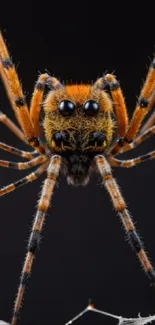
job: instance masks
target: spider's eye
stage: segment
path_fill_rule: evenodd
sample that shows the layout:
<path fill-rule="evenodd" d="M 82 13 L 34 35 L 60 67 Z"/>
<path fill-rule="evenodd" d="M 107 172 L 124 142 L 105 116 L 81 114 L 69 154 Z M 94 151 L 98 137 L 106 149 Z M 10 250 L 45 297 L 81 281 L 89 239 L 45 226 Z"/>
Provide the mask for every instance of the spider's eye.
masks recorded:
<path fill-rule="evenodd" d="M 75 104 L 72 102 L 68 100 L 64 100 L 60 102 L 58 106 L 59 112 L 60 112 L 62 116 L 71 116 L 73 113 L 75 109 Z"/>
<path fill-rule="evenodd" d="M 86 102 L 85 103 L 83 107 L 84 113 L 89 116 L 95 116 L 99 109 L 99 106 L 97 102 L 93 100 L 90 100 Z"/>

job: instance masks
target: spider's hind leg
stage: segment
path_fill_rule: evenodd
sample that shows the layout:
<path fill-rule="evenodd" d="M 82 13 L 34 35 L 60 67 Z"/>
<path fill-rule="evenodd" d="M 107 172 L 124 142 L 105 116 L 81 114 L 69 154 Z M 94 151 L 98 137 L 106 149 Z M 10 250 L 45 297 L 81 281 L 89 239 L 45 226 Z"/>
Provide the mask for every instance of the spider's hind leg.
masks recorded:
<path fill-rule="evenodd" d="M 110 196 L 117 214 L 118 214 L 127 234 L 129 241 L 129 242 L 136 253 L 137 256 L 143 268 L 151 283 L 151 284 L 155 285 L 155 272 L 150 262 L 144 249 L 143 244 L 138 234 L 137 233 L 135 226 L 127 209 L 127 207 L 123 197 L 115 180 L 112 175 L 111 168 L 108 162 L 105 158 L 105 157 L 100 155 L 95 158 L 97 166 L 102 178 L 102 181 Z"/>

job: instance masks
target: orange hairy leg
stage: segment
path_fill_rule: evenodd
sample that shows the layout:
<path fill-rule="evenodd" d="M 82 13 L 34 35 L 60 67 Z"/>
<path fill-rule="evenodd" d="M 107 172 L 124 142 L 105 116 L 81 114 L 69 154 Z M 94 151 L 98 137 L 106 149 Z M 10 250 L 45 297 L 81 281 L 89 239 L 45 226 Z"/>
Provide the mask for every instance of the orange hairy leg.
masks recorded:
<path fill-rule="evenodd" d="M 130 143 L 125 146 L 122 150 L 124 150 L 121 152 L 125 152 L 131 150 L 135 148 L 142 143 L 152 135 L 154 135 L 155 133 L 155 126 L 153 126 L 147 129 L 146 130 L 146 131 L 140 133 L 140 135 L 139 135 Z M 113 155 L 109 156 L 112 157 L 112 156 Z"/>
<path fill-rule="evenodd" d="M 117 184 L 115 179 L 113 178 L 110 165 L 104 156 L 99 155 L 95 157 L 95 161 L 102 179 L 102 181 L 106 189 L 109 194 L 112 201 L 114 207 L 124 227 L 128 237 L 129 241 L 135 252 L 145 272 L 149 279 L 152 283 L 155 283 L 155 272 L 149 260 L 145 251 L 144 250 L 143 244 L 137 233 L 135 226 L 127 209 L 126 203 Z"/>
<path fill-rule="evenodd" d="M 14 310 L 11 325 L 16 325 L 17 320 L 22 303 L 23 297 L 25 290 L 26 285 L 30 276 L 31 271 L 35 253 L 38 247 L 40 241 L 41 233 L 43 226 L 45 218 L 46 213 L 50 203 L 57 177 L 58 176 L 61 162 L 61 158 L 58 156 L 53 156 L 49 164 L 47 171 L 47 177 L 44 182 L 40 199 L 38 203 L 36 215 L 33 224 L 32 230 L 31 232 L 27 249 L 27 253 L 23 268 L 17 295 L 15 302 Z"/>
<path fill-rule="evenodd" d="M 108 160 L 111 165 L 112 166 L 119 167 L 123 167 L 128 168 L 136 166 L 136 165 L 146 161 L 150 159 L 154 159 L 155 157 L 155 151 L 153 151 L 148 153 L 132 159 L 124 160 L 120 160 L 113 157 L 109 157 Z"/>
<path fill-rule="evenodd" d="M 17 169 L 19 170 L 23 169 L 27 169 L 37 165 L 41 164 L 47 160 L 48 159 L 47 157 L 43 155 L 41 155 L 37 156 L 38 157 L 32 159 L 27 162 L 16 162 L 18 163 L 10 161 L 0 160 L 0 165 L 1 167 Z"/>
<path fill-rule="evenodd" d="M 149 128 L 154 124 L 155 124 L 155 112 L 153 112 L 149 118 L 144 124 L 140 130 L 140 134 L 141 134 Z M 152 109 L 155 105 L 155 90 L 154 92 L 151 99 L 149 104 L 149 108 Z"/>
<path fill-rule="evenodd" d="M 128 125 L 128 116 L 125 101 L 123 94 L 118 81 L 117 80 L 114 75 L 110 74 L 106 74 L 104 77 L 100 78 L 95 82 L 94 86 L 97 88 L 101 90 L 103 90 L 107 88 L 110 90 L 111 96 L 113 101 L 114 111 L 116 118 L 118 130 L 117 128 L 118 137 L 119 136 L 123 137 L 125 135 Z"/>
<path fill-rule="evenodd" d="M 14 147 L 7 145 L 4 143 L 0 142 L 0 149 L 11 153 L 19 156 L 29 160 L 34 158 L 34 156 L 36 153 L 35 151 L 31 152 L 20 150 Z"/>
<path fill-rule="evenodd" d="M 12 108 L 19 123 L 20 125 L 20 123 L 17 112 L 16 107 L 13 96 L 12 91 L 11 93 L 11 88 L 10 88 L 8 79 L 5 71 L 1 60 L 0 61 L 0 75 L 2 80 L 5 87 L 6 92 L 10 102 Z"/>
<path fill-rule="evenodd" d="M 35 136 L 39 137 L 41 132 L 41 128 L 39 122 L 40 113 L 42 101 L 43 101 L 43 96 L 46 83 L 48 87 L 52 90 L 60 89 L 63 87 L 59 81 L 56 78 L 52 77 L 50 77 L 47 73 L 45 74 L 41 74 L 38 79 L 36 83 L 35 87 L 31 101 L 30 110 L 30 119 L 34 129 L 35 135 Z"/>
<path fill-rule="evenodd" d="M 6 186 L 2 188 L 0 188 L 0 196 L 3 196 L 15 190 L 20 187 L 25 185 L 26 184 L 35 180 L 41 175 L 42 175 L 46 168 L 47 168 L 48 164 L 48 162 L 45 162 L 38 168 L 33 172 L 23 178 L 22 178 L 17 181 Z"/>
<path fill-rule="evenodd" d="M 30 145 L 40 152 L 44 152 L 44 148 L 40 147 L 39 141 L 36 136 L 35 136 L 33 127 L 31 123 L 29 113 L 24 94 L 23 93 L 22 88 L 20 83 L 14 66 L 10 57 L 3 38 L 2 34 L 0 32 L 0 55 L 1 63 L 5 72 L 5 74 L 3 74 L 2 70 L 2 78 L 5 79 L 5 75 L 6 74 L 8 81 L 9 82 L 5 82 L 6 90 L 8 94 L 12 94 L 11 99 L 11 104 L 13 100 L 14 101 L 14 105 L 13 103 L 12 106 L 15 111 L 15 115 L 19 116 L 17 117 L 18 120 L 27 140 Z"/>
<path fill-rule="evenodd" d="M 13 122 L 4 114 L 0 111 L 0 122 L 1 122 L 7 127 L 21 140 L 26 143 L 28 143 L 25 137 L 23 132 L 20 130 L 21 129 L 17 127 L 14 122 Z"/>
<path fill-rule="evenodd" d="M 153 106 L 149 104 L 152 100 L 152 96 L 155 88 L 155 59 L 154 59 L 151 64 L 144 84 L 142 89 L 140 93 L 139 99 L 135 109 L 127 131 L 124 137 L 118 141 L 118 142 L 112 149 L 110 153 L 114 155 L 118 154 L 119 152 L 123 152 L 123 148 L 129 143 L 133 141 L 133 140 L 136 136 L 143 121 L 146 115 L 150 110 Z"/>

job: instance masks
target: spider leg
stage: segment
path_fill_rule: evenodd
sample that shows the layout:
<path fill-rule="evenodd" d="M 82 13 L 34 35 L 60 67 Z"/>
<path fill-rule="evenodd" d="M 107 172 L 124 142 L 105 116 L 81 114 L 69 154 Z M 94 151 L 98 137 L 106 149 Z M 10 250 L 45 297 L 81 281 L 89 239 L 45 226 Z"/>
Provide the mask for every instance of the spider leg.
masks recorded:
<path fill-rule="evenodd" d="M 33 172 L 23 178 L 0 189 L 0 196 L 2 196 L 9 193 L 10 192 L 15 190 L 21 186 L 25 185 L 27 183 L 31 182 L 35 180 L 44 172 L 48 165 L 48 162 L 45 162 L 45 163 L 41 165 L 38 169 L 35 169 L 37 170 Z"/>
<path fill-rule="evenodd" d="M 154 126 L 150 127 L 150 128 L 146 130 L 135 138 L 132 142 L 128 144 L 123 148 L 122 149 L 119 153 L 121 153 L 126 152 L 135 148 L 147 139 L 152 135 L 155 134 L 155 126 Z"/>
<path fill-rule="evenodd" d="M 11 325 L 15 325 L 16 324 L 19 313 L 21 306 L 26 285 L 28 281 L 30 275 L 35 253 L 40 241 L 40 236 L 42 229 L 47 209 L 48 209 L 53 191 L 59 171 L 61 163 L 61 158 L 58 156 L 53 156 L 49 164 L 47 171 L 47 177 L 45 181 L 44 182 L 40 199 L 38 203 L 38 206 L 31 233 L 30 236 L 28 245 L 27 249 L 27 253 L 23 268 L 17 295 L 15 302 L 14 310 Z"/>
<path fill-rule="evenodd" d="M 155 112 L 151 113 L 150 117 L 145 121 L 143 125 L 140 129 L 139 134 L 143 133 L 145 131 L 153 125 L 155 124 Z M 155 90 L 154 90 L 151 97 L 150 101 L 148 105 L 149 110 L 150 110 L 154 108 L 155 108 Z"/>
<path fill-rule="evenodd" d="M 56 78 L 52 77 L 50 77 L 47 73 L 45 74 L 41 74 L 38 79 L 36 83 L 31 101 L 30 110 L 30 119 L 34 129 L 35 133 L 36 136 L 39 137 L 41 132 L 39 121 L 40 112 L 41 108 L 41 105 L 43 101 L 43 97 L 45 86 L 46 84 L 52 90 L 56 90 L 62 88 L 63 86 Z"/>
<path fill-rule="evenodd" d="M 0 142 L 0 149 L 11 153 L 19 156 L 29 160 L 34 158 L 35 154 L 36 156 L 36 151 L 31 152 L 20 150 L 14 147 L 8 145 L 4 143 Z"/>
<path fill-rule="evenodd" d="M 155 284 L 155 272 L 144 250 L 142 241 L 140 239 L 136 231 L 136 229 L 129 213 L 127 210 L 127 207 L 123 197 L 115 180 L 112 175 L 110 164 L 107 161 L 104 156 L 100 155 L 99 155 L 95 157 L 96 163 L 96 164 L 101 175 L 102 179 L 102 181 L 110 196 L 116 211 L 118 214 L 124 227 L 128 237 L 129 241 L 129 242 L 135 251 L 145 272 L 152 284 Z"/>
<path fill-rule="evenodd" d="M 24 94 L 18 77 L 14 66 L 10 57 L 6 46 L 3 37 L 1 33 L 0 34 L 0 55 L 1 63 L 5 72 L 4 76 L 2 76 L 2 78 L 6 75 L 8 82 L 5 83 L 6 91 L 11 94 L 11 98 L 13 98 L 13 100 L 14 104 L 11 106 L 15 108 L 15 115 L 19 117 L 17 119 L 20 125 L 29 144 L 41 153 L 43 153 L 45 148 L 40 145 L 39 140 L 35 135 L 33 127 L 31 122 L 29 113 Z M 1 68 L 0 72 L 2 72 Z M 11 103 L 12 105 L 12 101 L 11 99 Z"/>
<path fill-rule="evenodd" d="M 16 111 L 16 107 L 13 97 L 11 90 L 9 86 L 9 82 L 7 76 L 3 67 L 3 65 L 1 61 L 0 62 L 0 74 L 3 84 L 4 84 L 7 95 L 12 108 L 19 123 L 20 124 L 19 120 L 18 119 L 18 115 L 15 113 L 17 113 Z M 26 139 L 25 140 L 26 142 Z"/>
<path fill-rule="evenodd" d="M 153 125 L 155 124 L 155 112 L 153 112 L 149 119 L 148 119 L 142 128 L 141 127 L 140 134 L 142 133 Z"/>
<path fill-rule="evenodd" d="M 114 110 L 117 122 L 118 130 L 118 136 L 122 137 L 125 135 L 128 125 L 128 116 L 125 101 L 123 94 L 118 81 L 117 80 L 114 75 L 110 74 L 106 74 L 104 77 L 100 78 L 96 81 L 94 85 L 97 89 L 104 90 L 109 89 L 112 97 L 114 106 Z"/>
<path fill-rule="evenodd" d="M 150 159 L 154 159 L 155 157 L 155 150 L 153 151 L 148 153 L 140 156 L 136 158 L 132 159 L 124 160 L 120 160 L 113 157 L 114 156 L 108 157 L 108 161 L 112 166 L 119 167 L 124 167 L 129 168 L 127 167 L 132 167 L 136 166 L 136 165 L 141 163 Z"/>
<path fill-rule="evenodd" d="M 149 118 L 144 124 L 140 130 L 140 134 L 147 130 L 149 128 L 153 125 L 155 124 L 155 112 L 153 112 Z M 151 103 L 150 104 L 151 108 L 154 107 L 155 103 L 155 91 L 154 94 L 152 97 Z"/>
<path fill-rule="evenodd" d="M 4 114 L 0 111 L 0 122 L 1 122 L 7 127 L 21 140 L 27 144 L 28 144 L 28 143 L 23 133 L 9 118 Z"/>
<path fill-rule="evenodd" d="M 131 120 L 127 131 L 124 137 L 120 138 L 117 143 L 111 150 L 112 155 L 115 155 L 119 153 L 126 145 L 126 144 L 131 143 L 136 136 L 145 117 L 152 107 L 150 104 L 154 95 L 155 83 L 155 59 L 154 59 L 151 64 L 144 84 L 140 93 L 140 95 Z"/>
<path fill-rule="evenodd" d="M 18 163 L 11 161 L 0 160 L 0 166 L 3 167 L 17 169 L 19 170 L 31 168 L 31 167 L 41 164 L 47 160 L 48 159 L 49 159 L 48 157 L 44 155 L 41 155 L 37 157 L 32 159 L 27 162 L 16 162 Z"/>

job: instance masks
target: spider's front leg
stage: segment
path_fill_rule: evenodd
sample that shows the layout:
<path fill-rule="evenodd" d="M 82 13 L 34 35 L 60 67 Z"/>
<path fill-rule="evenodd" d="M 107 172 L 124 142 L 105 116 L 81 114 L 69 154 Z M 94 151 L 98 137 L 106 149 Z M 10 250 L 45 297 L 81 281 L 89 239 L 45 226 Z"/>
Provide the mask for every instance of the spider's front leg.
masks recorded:
<path fill-rule="evenodd" d="M 52 157 L 47 170 L 47 177 L 45 181 L 44 182 L 40 199 L 38 203 L 37 213 L 36 214 L 31 232 L 27 249 L 27 253 L 25 261 L 23 268 L 17 295 L 15 302 L 14 310 L 11 325 L 16 325 L 17 320 L 22 303 L 24 293 L 27 282 L 30 275 L 31 270 L 34 258 L 35 252 L 39 244 L 40 240 L 40 236 L 42 229 L 46 213 L 50 203 L 57 177 L 59 173 L 61 162 L 61 157 L 56 155 Z"/>
<path fill-rule="evenodd" d="M 114 111 L 116 117 L 117 125 L 117 133 L 118 137 L 124 137 L 125 133 L 126 133 L 128 125 L 128 117 L 125 100 L 119 83 L 115 76 L 112 74 L 106 74 L 104 77 L 100 78 L 95 82 L 94 87 L 102 91 L 103 90 L 109 90 L 113 101 Z"/>
<path fill-rule="evenodd" d="M 99 155 L 95 157 L 96 164 L 101 175 L 102 179 L 102 181 L 110 196 L 112 200 L 114 206 L 118 214 L 125 229 L 131 245 L 135 251 L 142 265 L 144 270 L 152 284 L 155 284 L 155 272 L 144 250 L 142 241 L 140 239 L 136 231 L 136 229 L 131 218 L 128 211 L 127 212 L 127 207 L 123 197 L 115 180 L 112 175 L 111 168 L 105 157 L 101 155 Z"/>
<path fill-rule="evenodd" d="M 119 139 L 118 140 L 117 144 L 111 149 L 110 154 L 115 155 L 116 155 L 121 152 L 124 152 L 124 148 L 129 144 L 133 142 L 137 135 L 144 119 L 152 107 L 152 99 L 154 98 L 155 86 L 155 60 L 154 58 L 151 64 L 144 84 L 140 93 L 139 98 L 137 104 L 133 113 L 133 115 L 128 127 L 127 131 L 123 137 Z M 148 126 L 153 124 L 148 123 Z M 146 127 L 143 129 L 146 130 Z M 152 123 L 152 119 L 151 122 Z"/>

